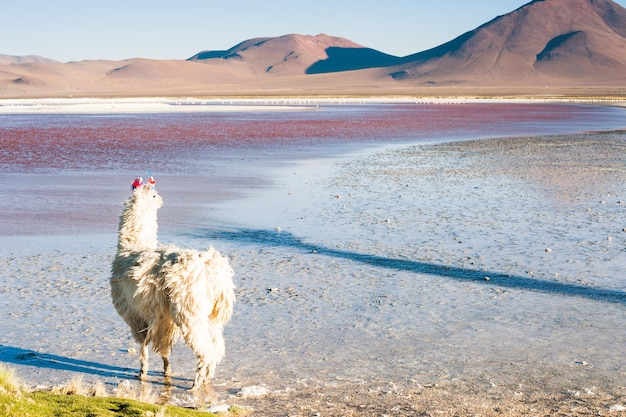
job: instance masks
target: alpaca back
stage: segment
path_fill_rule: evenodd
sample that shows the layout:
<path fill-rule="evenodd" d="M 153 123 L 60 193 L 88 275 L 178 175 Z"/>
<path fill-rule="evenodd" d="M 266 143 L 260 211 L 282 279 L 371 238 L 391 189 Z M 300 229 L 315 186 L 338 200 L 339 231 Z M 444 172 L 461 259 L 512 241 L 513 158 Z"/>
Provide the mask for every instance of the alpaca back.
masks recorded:
<path fill-rule="evenodd" d="M 178 249 L 174 245 L 164 249 L 164 255 L 167 260 L 162 268 L 164 285 L 168 290 L 168 295 L 171 303 L 175 321 L 192 320 L 194 316 L 200 319 L 208 317 L 213 323 L 222 327 L 231 318 L 235 300 L 234 284 L 232 278 L 234 274 L 226 258 L 213 248 L 203 252 L 187 249 Z"/>

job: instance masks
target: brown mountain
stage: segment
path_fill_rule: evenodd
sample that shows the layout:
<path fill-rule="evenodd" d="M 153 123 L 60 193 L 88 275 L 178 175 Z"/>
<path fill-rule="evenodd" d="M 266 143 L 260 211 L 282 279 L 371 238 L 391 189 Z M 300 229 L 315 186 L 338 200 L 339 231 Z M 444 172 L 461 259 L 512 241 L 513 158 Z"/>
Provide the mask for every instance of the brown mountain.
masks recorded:
<path fill-rule="evenodd" d="M 244 62 L 249 65 L 253 73 L 260 75 L 266 74 L 273 75 L 295 75 L 337 72 L 392 65 L 400 62 L 398 58 L 360 45 L 344 38 L 319 34 L 315 36 L 294 34 L 271 38 L 257 38 L 245 41 L 225 51 L 202 51 L 187 60 L 214 64 L 216 60 L 223 60 Z"/>
<path fill-rule="evenodd" d="M 0 98 L 19 97 L 96 96 L 177 96 L 210 95 L 405 94 L 417 95 L 500 94 L 611 94 L 626 95 L 626 9 L 609 0 L 536 0 L 508 14 L 497 18 L 438 47 L 404 57 L 396 57 L 363 46 L 346 39 L 321 34 L 314 36 L 293 34 L 272 38 L 257 38 L 245 41 L 225 51 L 203 51 L 186 60 L 154 60 L 137 58 L 121 61 L 98 60 L 62 63 L 40 57 L 19 57 L 0 55 Z"/>
<path fill-rule="evenodd" d="M 37 63 L 41 63 L 43 62 L 52 63 L 59 62 L 54 60 L 39 56 L 34 55 L 20 56 L 8 55 L 0 54 L 0 64 L 16 64 Z"/>
<path fill-rule="evenodd" d="M 535 0 L 511 13 L 497 18 L 438 47 L 405 58 L 406 62 L 388 73 L 395 79 L 428 82 L 530 83 L 552 81 L 570 82 L 575 81 L 590 82 L 623 79 L 626 75 L 626 9 L 609 0 Z"/>

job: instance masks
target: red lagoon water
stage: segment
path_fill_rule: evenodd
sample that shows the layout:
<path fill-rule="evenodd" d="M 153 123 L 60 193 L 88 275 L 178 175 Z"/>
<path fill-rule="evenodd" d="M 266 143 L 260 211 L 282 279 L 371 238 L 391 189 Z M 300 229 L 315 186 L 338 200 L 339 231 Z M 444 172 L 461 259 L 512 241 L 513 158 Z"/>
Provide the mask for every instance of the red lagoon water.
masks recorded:
<path fill-rule="evenodd" d="M 285 111 L 130 114 L 0 115 L 0 235 L 67 234 L 115 230 L 121 203 L 126 197 L 133 177 L 151 169 L 168 202 L 160 213 L 164 225 L 179 218 L 181 209 L 190 220 L 201 222 L 210 212 L 207 207 L 215 202 L 237 199 L 273 184 L 275 172 L 271 169 L 302 159 L 340 155 L 361 148 L 387 144 L 436 142 L 499 136 L 538 135 L 624 128 L 624 109 L 596 106 L 529 104 L 403 104 L 399 105 L 334 105 Z"/>
<path fill-rule="evenodd" d="M 150 168 L 155 172 L 182 173 L 202 172 L 210 161 L 228 155 L 296 157 L 301 154 L 342 152 L 342 145 L 358 145 L 390 142 L 441 141 L 485 137 L 577 132 L 588 130 L 604 130 L 624 127 L 624 109 L 597 106 L 534 104 L 404 104 L 400 105 L 339 105 L 285 112 L 264 112 L 72 115 L 0 115 L 0 172 L 9 173 L 47 172 L 56 170 L 99 171 L 123 171 Z"/>

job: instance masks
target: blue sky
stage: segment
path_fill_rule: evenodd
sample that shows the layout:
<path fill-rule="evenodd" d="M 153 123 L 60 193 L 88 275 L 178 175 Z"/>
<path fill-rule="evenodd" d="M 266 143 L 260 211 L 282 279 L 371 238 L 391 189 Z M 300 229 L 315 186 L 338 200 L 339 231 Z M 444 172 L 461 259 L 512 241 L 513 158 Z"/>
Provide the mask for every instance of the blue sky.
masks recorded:
<path fill-rule="evenodd" d="M 244 40 L 257 37 L 270 37 L 293 33 L 314 35 L 320 33 L 347 38 L 357 43 L 392 55 L 403 56 L 422 51 L 441 44 L 498 16 L 513 11 L 531 0 L 279 0 L 110 0 L 93 2 L 82 0 L 0 0 L 0 54 L 15 55 L 38 55 L 64 62 L 91 59 L 106 59 L 119 60 L 137 57 L 156 59 L 185 59 L 203 50 L 216 50 L 227 49 Z M 619 5 L 626 6 L 626 0 L 616 0 Z"/>

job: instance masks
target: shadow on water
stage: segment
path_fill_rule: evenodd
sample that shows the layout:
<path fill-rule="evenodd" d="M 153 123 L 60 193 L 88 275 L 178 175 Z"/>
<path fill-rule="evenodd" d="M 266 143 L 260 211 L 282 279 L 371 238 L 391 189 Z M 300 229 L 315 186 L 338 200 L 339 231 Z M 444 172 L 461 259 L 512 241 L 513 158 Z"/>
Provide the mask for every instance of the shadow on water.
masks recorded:
<path fill-rule="evenodd" d="M 23 366 L 30 366 L 38 368 L 64 371 L 94 375 L 96 375 L 107 378 L 117 378 L 123 380 L 138 380 L 139 369 L 117 367 L 97 362 L 81 360 L 68 357 L 45 353 L 36 352 L 31 350 L 10 346 L 0 345 L 0 362 Z M 179 385 L 179 383 L 186 384 L 190 381 L 183 378 L 174 378 L 168 381 L 156 381 L 164 377 L 161 372 L 151 371 L 148 375 L 157 379 L 150 382 L 153 384 L 177 388 L 185 388 L 185 385 Z M 175 384 L 172 380 L 176 380 Z"/>
<path fill-rule="evenodd" d="M 626 293 L 621 291 L 539 279 L 512 275 L 491 271 L 481 271 L 453 266 L 440 265 L 418 261 L 397 259 L 381 256 L 364 254 L 329 248 L 319 245 L 308 243 L 288 232 L 256 229 L 244 229 L 225 230 L 204 228 L 198 230 L 195 237 L 216 240 L 235 241 L 240 243 L 279 247 L 289 247 L 311 253 L 345 259 L 382 268 L 392 269 L 450 278 L 458 281 L 473 282 L 493 286 L 530 290 L 545 293 L 584 298 L 613 303 L 626 304 Z"/>
<path fill-rule="evenodd" d="M 139 372 L 129 368 L 122 368 L 96 362 L 80 360 L 46 353 L 42 353 L 16 347 L 0 345 L 0 362 L 11 363 L 18 365 L 31 366 L 39 368 L 46 368 L 56 370 L 63 370 L 103 376 L 126 379 L 130 379 L 137 376 Z"/>

